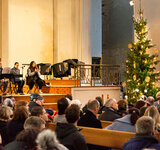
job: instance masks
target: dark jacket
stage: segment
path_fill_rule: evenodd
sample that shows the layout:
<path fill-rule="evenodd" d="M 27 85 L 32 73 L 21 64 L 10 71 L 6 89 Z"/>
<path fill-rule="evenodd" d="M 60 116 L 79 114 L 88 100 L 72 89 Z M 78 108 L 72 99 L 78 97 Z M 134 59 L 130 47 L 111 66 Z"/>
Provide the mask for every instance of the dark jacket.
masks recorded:
<path fill-rule="evenodd" d="M 136 137 L 131 139 L 126 143 L 123 145 L 123 150 L 142 150 L 144 148 L 152 148 L 158 150 L 160 150 L 160 145 L 158 144 L 158 140 L 156 138 L 152 136 L 140 135 L 136 135 Z"/>
<path fill-rule="evenodd" d="M 24 142 L 14 141 L 10 143 L 5 146 L 3 150 L 30 150 L 30 149 Z"/>
<path fill-rule="evenodd" d="M 0 121 L 0 134 L 2 138 L 2 145 L 5 145 L 7 142 L 7 122 L 3 121 Z"/>
<path fill-rule="evenodd" d="M 115 110 L 111 108 L 105 107 L 104 110 L 105 112 L 99 116 L 99 120 L 110 121 L 114 121 L 116 119 L 121 118 L 121 117 L 116 110 Z"/>
<path fill-rule="evenodd" d="M 10 120 L 7 125 L 7 137 L 8 135 L 7 143 L 14 141 L 16 137 L 18 134 L 19 133 L 24 129 L 23 125 L 24 127 L 24 122 L 23 122 L 16 120 Z"/>
<path fill-rule="evenodd" d="M 20 75 L 20 69 L 18 69 L 14 67 L 13 67 L 10 72 L 11 74 L 16 75 Z M 14 77 L 16 78 L 12 79 L 12 82 L 15 83 L 15 82 L 20 80 L 19 77 Z"/>
<path fill-rule="evenodd" d="M 83 115 L 78 122 L 78 126 L 82 126 L 96 128 L 102 128 L 102 127 L 101 123 L 91 111 L 87 110 Z"/>
<path fill-rule="evenodd" d="M 61 123 L 57 123 L 56 132 L 58 140 L 59 138 L 60 143 L 67 147 L 70 150 L 85 150 L 89 149 L 87 147 L 87 145 L 83 136 L 73 124 Z"/>
<path fill-rule="evenodd" d="M 34 108 L 32 107 L 39 106 L 41 107 L 42 106 L 38 104 L 32 101 L 31 101 L 28 106 L 29 106 L 29 111 L 32 112 L 30 111 Z"/>

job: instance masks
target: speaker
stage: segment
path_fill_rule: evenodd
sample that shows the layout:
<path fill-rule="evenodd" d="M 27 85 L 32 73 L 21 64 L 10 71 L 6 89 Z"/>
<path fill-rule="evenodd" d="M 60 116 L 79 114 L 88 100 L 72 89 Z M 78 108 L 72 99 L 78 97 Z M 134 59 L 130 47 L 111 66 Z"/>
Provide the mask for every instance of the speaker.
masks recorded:
<path fill-rule="evenodd" d="M 53 66 L 52 65 L 54 77 L 59 77 L 59 78 L 63 77 L 67 77 L 67 76 L 71 75 L 71 69 L 68 63 L 64 62 L 55 64 Z"/>

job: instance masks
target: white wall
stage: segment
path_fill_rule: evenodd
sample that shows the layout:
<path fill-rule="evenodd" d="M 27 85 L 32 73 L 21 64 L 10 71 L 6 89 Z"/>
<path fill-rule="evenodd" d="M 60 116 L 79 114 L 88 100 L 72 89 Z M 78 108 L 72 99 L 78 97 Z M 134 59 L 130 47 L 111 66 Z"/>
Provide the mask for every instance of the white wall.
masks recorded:
<path fill-rule="evenodd" d="M 8 0 L 8 54 L 8 63 L 4 63 L 9 66 L 13 66 L 14 62 L 17 61 L 21 63 L 19 64 L 26 63 L 30 63 L 30 61 L 34 60 L 38 63 L 43 62 L 47 62 L 52 63 L 53 61 L 53 1 L 51 0 Z"/>
<path fill-rule="evenodd" d="M 152 44 L 154 44 L 157 46 L 154 48 L 157 48 L 159 52 L 159 56 L 160 54 L 160 0 L 142 0 L 142 10 L 144 10 L 144 17 L 146 18 L 148 22 L 147 26 L 149 29 L 149 39 L 152 39 Z M 138 17 L 138 13 L 137 15 L 139 8 L 139 0 L 136 0 L 135 9 L 135 16 Z M 158 70 L 160 70 L 159 67 L 160 69 L 160 63 L 157 67 Z M 160 60 L 160 57 L 159 58 Z"/>

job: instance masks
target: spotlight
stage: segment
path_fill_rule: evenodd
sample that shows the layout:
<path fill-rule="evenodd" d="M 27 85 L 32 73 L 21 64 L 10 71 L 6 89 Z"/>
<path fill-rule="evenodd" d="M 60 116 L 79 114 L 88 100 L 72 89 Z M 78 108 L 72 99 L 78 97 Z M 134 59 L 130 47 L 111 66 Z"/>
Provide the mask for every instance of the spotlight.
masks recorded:
<path fill-rule="evenodd" d="M 132 0 L 129 2 L 131 7 L 132 6 L 134 5 L 134 1 Z"/>

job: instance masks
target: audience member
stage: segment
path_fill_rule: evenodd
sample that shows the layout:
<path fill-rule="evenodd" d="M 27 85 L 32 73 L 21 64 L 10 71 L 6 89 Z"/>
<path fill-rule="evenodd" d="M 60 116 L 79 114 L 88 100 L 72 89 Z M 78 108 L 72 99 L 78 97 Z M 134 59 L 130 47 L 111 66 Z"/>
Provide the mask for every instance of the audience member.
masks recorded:
<path fill-rule="evenodd" d="M 158 144 L 158 140 L 153 136 L 154 128 L 155 128 L 153 119 L 147 116 L 142 116 L 144 117 L 139 118 L 136 123 L 136 137 L 131 139 L 126 143 L 124 144 L 123 149 L 124 150 L 141 150 L 145 148 L 153 149 L 158 150 L 160 149 L 160 145 Z"/>
<path fill-rule="evenodd" d="M 136 120 L 137 121 L 139 117 L 139 110 L 136 108 L 131 108 L 133 109 L 129 110 L 129 114 L 119 119 L 117 119 L 110 125 L 105 129 L 109 130 L 113 130 L 122 131 L 129 132 L 133 132 L 137 131 L 135 129 Z"/>
<path fill-rule="evenodd" d="M 73 100 L 69 103 L 71 104 L 69 105 L 76 104 L 79 106 L 80 110 L 80 118 L 83 114 L 83 111 L 82 113 L 81 108 L 82 105 L 80 101 L 80 100 L 75 99 L 77 100 Z"/>
<path fill-rule="evenodd" d="M 38 129 L 27 129 L 22 131 L 17 135 L 16 140 L 8 144 L 4 147 L 4 150 L 37 150 L 37 146 L 36 141 L 35 141 L 37 137 L 40 132 Z"/>
<path fill-rule="evenodd" d="M 104 105 L 101 97 L 99 96 L 98 95 L 95 99 L 99 102 L 100 106 L 98 113 L 98 114 L 102 114 L 102 112 L 105 106 Z"/>
<path fill-rule="evenodd" d="M 66 111 L 66 118 L 68 123 L 57 123 L 56 131 L 57 135 L 57 137 L 61 143 L 65 146 L 70 150 L 87 150 L 87 146 L 85 140 L 83 136 L 78 130 L 76 127 L 78 121 L 80 117 L 80 110 L 78 106 L 74 104 L 73 104 L 67 108 Z"/>
<path fill-rule="evenodd" d="M 67 121 L 65 115 L 65 111 L 69 104 L 66 98 L 62 98 L 58 100 L 57 104 L 58 110 L 58 114 L 56 115 L 55 116 L 53 120 L 55 123 L 59 123 L 57 122 L 62 123 L 67 123 Z"/>
<path fill-rule="evenodd" d="M 10 107 L 14 110 L 16 102 L 14 97 L 12 96 L 7 97 L 4 101 L 3 104 L 4 105 L 9 106 Z"/>
<path fill-rule="evenodd" d="M 126 101 L 124 100 L 119 100 L 117 104 L 118 104 L 118 112 L 123 118 L 126 114 L 127 116 L 127 105 L 128 105 Z"/>
<path fill-rule="evenodd" d="M 117 119 L 122 117 L 118 114 L 117 110 L 118 112 L 118 105 L 116 100 L 114 99 L 110 99 L 106 102 L 104 110 L 104 113 L 99 116 L 99 120 L 110 121 L 115 121 L 113 120 Z"/>
<path fill-rule="evenodd" d="M 66 95 L 65 96 L 65 97 L 67 100 L 69 104 L 72 100 L 72 95 L 68 94 Z"/>
<path fill-rule="evenodd" d="M 155 101 L 154 97 L 150 96 L 149 96 L 146 101 L 148 106 L 152 106 L 153 105 Z"/>
<path fill-rule="evenodd" d="M 45 109 L 43 107 L 39 106 L 35 106 L 31 111 L 31 116 L 36 116 L 42 118 L 43 120 L 47 122 L 48 120 L 48 113 L 46 113 Z"/>
<path fill-rule="evenodd" d="M 3 148 L 1 135 L 0 136 L 0 150 L 4 149 Z"/>
<path fill-rule="evenodd" d="M 146 110 L 147 108 L 149 108 L 144 106 L 140 108 L 140 117 L 144 116 L 144 114 Z"/>
<path fill-rule="evenodd" d="M 40 117 L 32 116 L 27 119 L 26 120 L 24 124 L 24 128 L 25 130 L 28 129 L 33 129 L 31 128 L 35 129 L 34 128 L 39 130 L 42 131 L 45 127 L 46 122 L 42 119 Z"/>
<path fill-rule="evenodd" d="M 82 116 L 78 122 L 78 126 L 83 126 L 97 128 L 102 128 L 101 123 L 96 117 L 97 113 L 98 113 L 99 109 L 100 106 L 98 101 L 96 100 L 89 100 L 88 104 L 87 105 L 87 110 Z"/>
<path fill-rule="evenodd" d="M 7 132 L 6 134 L 7 130 L 7 123 L 10 118 L 11 112 L 10 108 L 4 105 L 2 106 L 0 106 L 0 134 L 2 138 L 2 143 L 4 146 L 7 142 Z"/>
<path fill-rule="evenodd" d="M 44 101 L 44 100 L 42 96 L 41 96 L 37 93 L 32 93 L 30 96 L 29 110 L 31 113 L 31 111 L 33 108 L 33 107 L 37 106 L 41 106 L 42 108 Z"/>
<path fill-rule="evenodd" d="M 36 141 L 38 146 L 39 150 L 68 150 L 66 147 L 59 143 L 59 141 L 57 139 L 55 132 L 50 130 L 45 130 L 41 132 L 38 136 Z"/>
<path fill-rule="evenodd" d="M 160 130 L 159 127 L 160 120 L 159 115 L 159 113 L 156 107 L 155 106 L 151 106 L 147 108 L 144 114 L 144 116 L 148 116 L 152 118 L 153 119 L 155 124 L 155 128 L 158 130 Z"/>
<path fill-rule="evenodd" d="M 9 121 L 7 125 L 7 129 L 8 143 L 14 140 L 15 140 L 16 135 L 25 128 L 23 127 L 25 120 L 29 117 L 29 113 L 27 109 L 25 107 L 21 107 L 19 108 L 14 111 L 12 120 Z"/>
<path fill-rule="evenodd" d="M 146 106 L 147 106 L 146 102 L 145 102 L 141 100 L 140 100 L 136 102 L 135 108 L 139 109 L 139 111 L 141 107 Z"/>
<path fill-rule="evenodd" d="M 160 90 L 158 93 L 157 91 L 156 97 L 156 101 L 154 103 L 154 107 L 155 105 L 160 113 Z"/>
<path fill-rule="evenodd" d="M 18 108 L 23 106 L 26 107 L 27 110 L 29 110 L 28 103 L 27 101 L 21 100 L 19 101 L 17 101 L 15 107 L 15 109 L 19 109 Z"/>

